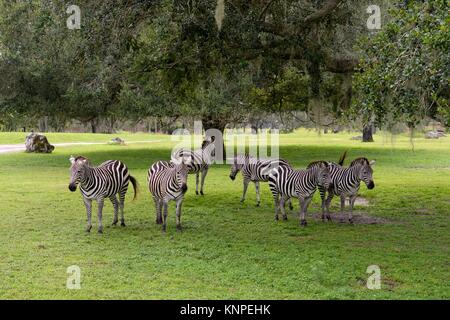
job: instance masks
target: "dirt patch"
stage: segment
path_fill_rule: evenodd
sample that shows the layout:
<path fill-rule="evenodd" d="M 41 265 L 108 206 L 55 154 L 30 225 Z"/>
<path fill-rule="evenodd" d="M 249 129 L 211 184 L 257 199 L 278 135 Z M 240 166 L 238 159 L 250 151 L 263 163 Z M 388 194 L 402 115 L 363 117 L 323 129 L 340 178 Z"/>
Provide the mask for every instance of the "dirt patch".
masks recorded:
<path fill-rule="evenodd" d="M 356 224 L 387 224 L 391 222 L 383 218 L 370 216 L 362 213 L 358 213 L 354 212 L 353 217 L 353 223 Z M 332 222 L 338 223 L 349 224 L 348 217 L 347 213 L 343 215 L 339 214 L 335 214 L 331 213 L 330 216 L 331 216 Z M 316 213 L 312 215 L 315 220 L 321 220 L 322 218 L 321 213 Z"/>
<path fill-rule="evenodd" d="M 355 200 L 355 205 L 358 206 L 369 206 L 369 201 L 363 197 L 359 197 L 359 195 Z M 349 199 L 346 199 L 346 205 L 349 205 Z"/>

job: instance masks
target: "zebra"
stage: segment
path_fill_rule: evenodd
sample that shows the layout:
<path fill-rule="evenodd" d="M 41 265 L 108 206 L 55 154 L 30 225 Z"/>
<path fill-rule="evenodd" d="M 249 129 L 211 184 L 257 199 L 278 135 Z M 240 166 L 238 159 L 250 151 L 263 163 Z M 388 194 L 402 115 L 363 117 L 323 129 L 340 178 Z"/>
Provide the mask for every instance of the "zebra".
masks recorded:
<path fill-rule="evenodd" d="M 208 172 L 209 166 L 213 161 L 215 154 L 215 143 L 214 145 L 215 137 L 206 137 L 202 143 L 201 149 L 193 151 L 185 149 L 180 149 L 174 152 L 171 157 L 171 162 L 177 161 L 181 157 L 191 159 L 188 165 L 189 169 L 189 174 L 196 173 L 196 194 L 198 195 L 199 176 L 201 172 L 201 183 L 200 194 L 204 196 L 203 189 L 205 178 Z"/>
<path fill-rule="evenodd" d="M 275 205 L 275 220 L 278 220 L 278 215 L 280 208 L 283 216 L 283 220 L 287 220 L 287 216 L 284 207 L 286 200 L 292 197 L 298 198 L 300 207 L 300 226 L 306 226 L 307 224 L 305 217 L 308 206 L 313 196 L 317 186 L 323 186 L 328 189 L 330 182 L 330 177 L 328 163 L 324 161 L 319 161 L 317 166 L 304 170 L 297 170 L 287 166 L 280 166 L 272 170 L 269 175 L 269 184 L 273 197 Z"/>
<path fill-rule="evenodd" d="M 162 224 L 162 231 L 166 231 L 168 211 L 168 202 L 173 199 L 176 203 L 177 229 L 181 231 L 181 207 L 187 187 L 187 179 L 189 167 L 185 159 L 181 158 L 177 161 L 170 162 L 164 161 L 157 161 L 149 168 L 148 175 L 148 187 L 155 203 L 156 213 L 156 224 Z M 163 210 L 164 220 L 162 216 L 161 210 Z"/>
<path fill-rule="evenodd" d="M 120 207 L 121 219 L 121 226 L 125 226 L 124 213 L 124 205 L 125 197 L 130 180 L 134 188 L 134 201 L 138 192 L 138 184 L 136 179 L 130 175 L 127 166 L 118 160 L 108 160 L 97 167 L 93 167 L 88 159 L 82 156 L 74 157 L 70 156 L 71 168 L 71 173 L 69 187 L 70 191 L 75 192 L 78 184 L 82 195 L 87 213 L 87 221 L 86 232 L 90 232 L 92 225 L 91 220 L 92 204 L 92 200 L 96 200 L 98 205 L 98 233 L 103 233 L 102 216 L 102 212 L 105 198 L 109 198 L 114 207 L 114 217 L 112 225 L 116 225 L 118 221 L 118 212 Z M 117 198 L 117 193 L 119 196 L 119 201 Z"/>
<path fill-rule="evenodd" d="M 248 155 L 236 155 L 233 159 L 233 163 L 231 166 L 230 176 L 229 174 L 230 179 L 234 181 L 238 172 L 241 171 L 243 178 L 243 193 L 240 202 L 242 203 L 244 202 L 249 182 L 251 181 L 254 182 L 256 191 L 257 202 L 256 207 L 260 206 L 260 187 L 259 182 L 267 182 L 269 179 L 269 174 L 270 170 L 278 166 L 290 166 L 286 160 L 282 159 L 258 159 L 252 156 Z M 290 199 L 289 202 L 290 208 L 292 211 L 292 205 Z"/>
<path fill-rule="evenodd" d="M 349 223 L 353 224 L 353 208 L 360 186 L 360 182 L 363 181 L 366 185 L 368 189 L 372 189 L 376 186 L 373 180 L 373 170 L 371 166 L 375 164 L 375 160 L 370 161 L 364 157 L 357 158 L 351 162 L 350 166 L 346 168 L 342 167 L 347 153 L 346 151 L 341 157 L 338 164 L 333 162 L 329 163 L 331 182 L 330 186 L 326 188 L 319 186 L 320 195 L 322 200 L 322 220 L 325 221 L 325 216 L 330 222 L 331 218 L 329 208 L 334 195 L 339 196 L 341 200 L 341 222 L 345 222 L 343 220 L 346 198 L 349 197 L 349 201 L 350 209 L 348 213 L 348 219 Z M 315 167 L 316 163 L 311 163 L 308 167 Z M 327 198 L 325 198 L 327 192 L 328 194 Z"/>

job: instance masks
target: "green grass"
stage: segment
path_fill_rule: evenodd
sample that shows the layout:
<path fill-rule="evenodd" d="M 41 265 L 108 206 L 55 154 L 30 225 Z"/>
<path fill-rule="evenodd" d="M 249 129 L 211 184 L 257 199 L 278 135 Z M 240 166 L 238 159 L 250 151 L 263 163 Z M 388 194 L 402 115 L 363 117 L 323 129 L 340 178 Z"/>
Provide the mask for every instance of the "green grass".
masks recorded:
<path fill-rule="evenodd" d="M 95 145 L 57 148 L 51 156 L 21 153 L 0 155 L 0 298 L 13 299 L 47 298 L 78 299 L 132 299 L 204 299 L 208 298 L 243 299 L 450 299 L 450 264 L 449 255 L 450 233 L 450 138 L 435 140 L 416 139 L 414 153 L 406 136 L 399 136 L 394 141 L 387 135 L 375 135 L 376 143 L 366 144 L 348 139 L 355 133 L 319 136 L 313 132 L 301 130 L 294 134 L 282 135 L 280 154 L 297 167 L 303 167 L 310 161 L 320 159 L 337 160 L 344 149 L 349 151 L 349 158 L 364 156 L 377 160 L 374 174 L 376 188 L 371 191 L 362 186 L 360 194 L 369 200 L 371 206 L 355 208 L 360 213 L 386 219 L 391 223 L 371 225 L 324 224 L 311 218 L 311 213 L 319 212 L 319 199 L 317 194 L 309 209 L 308 226 L 300 229 L 296 213 L 290 213 L 288 222 L 273 221 L 273 205 L 267 184 L 262 185 L 262 207 L 255 208 L 254 186 L 249 187 L 246 203 L 239 204 L 243 182 L 240 176 L 233 182 L 228 178 L 229 166 L 215 164 L 207 175 L 204 197 L 194 195 L 195 177 L 191 175 L 182 215 L 183 233 L 176 232 L 174 206 L 170 206 L 168 230 L 165 235 L 154 222 L 155 216 L 154 207 L 145 184 L 147 168 L 156 160 L 168 158 L 172 143 L 168 136 L 120 134 L 126 141 L 163 140 L 155 143 L 123 146 Z M 85 234 L 85 211 L 80 194 L 68 192 L 70 154 L 88 156 L 94 164 L 109 159 L 123 160 L 141 183 L 141 197 L 132 203 L 132 192 L 128 193 L 125 210 L 126 228 L 106 226 L 103 235 L 96 234 L 96 218 L 92 234 Z M 49 134 L 50 142 L 91 141 L 106 141 L 117 135 Z M 368 265 L 377 265 L 381 267 L 382 290 L 370 290 L 365 287 Z M 77 264 L 81 269 L 81 290 L 66 290 L 66 268 Z M 0 143 L 22 143 L 23 133 L 0 134 Z M 112 222 L 112 205 L 107 203 L 104 210 L 104 226 Z M 337 211 L 338 203 L 335 199 L 332 210 Z"/>

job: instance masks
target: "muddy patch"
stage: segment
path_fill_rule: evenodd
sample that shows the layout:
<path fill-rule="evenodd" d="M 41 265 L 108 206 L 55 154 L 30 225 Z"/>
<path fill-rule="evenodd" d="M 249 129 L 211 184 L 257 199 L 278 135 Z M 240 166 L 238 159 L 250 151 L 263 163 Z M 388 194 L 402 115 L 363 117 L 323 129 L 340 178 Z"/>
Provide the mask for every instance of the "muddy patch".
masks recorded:
<path fill-rule="evenodd" d="M 388 220 L 380 217 L 375 217 L 371 216 L 361 213 L 354 212 L 353 217 L 353 224 L 361 224 L 365 225 L 372 224 L 387 224 L 392 223 Z M 343 215 L 339 214 L 335 214 L 331 213 L 330 215 L 332 220 L 332 222 L 336 223 L 349 224 L 348 217 L 347 213 Z M 312 215 L 315 220 L 322 220 L 322 218 L 321 213 L 316 213 Z"/>

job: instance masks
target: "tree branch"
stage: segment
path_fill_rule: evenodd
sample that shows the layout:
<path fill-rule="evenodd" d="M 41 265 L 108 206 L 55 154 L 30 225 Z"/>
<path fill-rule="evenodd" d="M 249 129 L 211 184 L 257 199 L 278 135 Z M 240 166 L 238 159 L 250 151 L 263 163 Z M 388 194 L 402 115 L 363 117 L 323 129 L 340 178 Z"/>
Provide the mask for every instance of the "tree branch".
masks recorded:
<path fill-rule="evenodd" d="M 315 22 L 320 20 L 331 13 L 342 1 L 343 0 L 328 0 L 321 9 L 311 14 L 304 19 L 304 23 L 306 23 Z"/>

